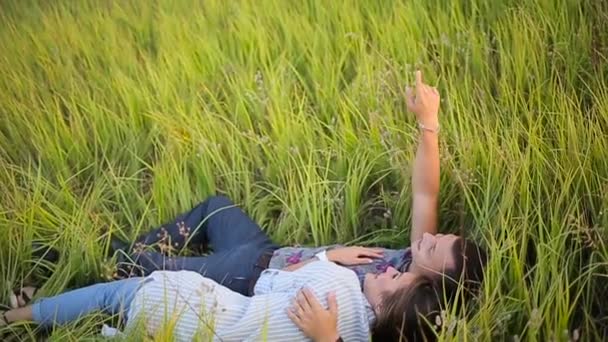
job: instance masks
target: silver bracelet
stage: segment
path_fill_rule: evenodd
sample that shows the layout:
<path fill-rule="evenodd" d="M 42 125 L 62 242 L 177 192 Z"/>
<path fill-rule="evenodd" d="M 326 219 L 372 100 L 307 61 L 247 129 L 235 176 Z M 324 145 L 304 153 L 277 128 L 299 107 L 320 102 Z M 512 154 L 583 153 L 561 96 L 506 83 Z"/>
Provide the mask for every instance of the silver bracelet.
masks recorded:
<path fill-rule="evenodd" d="M 427 131 L 434 133 L 438 133 L 440 132 L 440 128 L 439 123 L 436 128 L 432 128 L 428 127 L 423 124 L 419 122 L 418 121 L 418 125 L 419 129 Z"/>

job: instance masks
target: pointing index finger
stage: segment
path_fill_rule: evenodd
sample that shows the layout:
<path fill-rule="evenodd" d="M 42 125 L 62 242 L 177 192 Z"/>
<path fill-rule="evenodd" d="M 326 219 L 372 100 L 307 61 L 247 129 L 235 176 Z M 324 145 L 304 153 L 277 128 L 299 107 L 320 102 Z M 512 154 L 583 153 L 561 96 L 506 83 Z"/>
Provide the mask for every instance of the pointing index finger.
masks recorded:
<path fill-rule="evenodd" d="M 416 86 L 417 88 L 421 86 L 422 86 L 423 82 L 422 81 L 422 72 L 419 70 L 418 69 L 415 73 Z"/>

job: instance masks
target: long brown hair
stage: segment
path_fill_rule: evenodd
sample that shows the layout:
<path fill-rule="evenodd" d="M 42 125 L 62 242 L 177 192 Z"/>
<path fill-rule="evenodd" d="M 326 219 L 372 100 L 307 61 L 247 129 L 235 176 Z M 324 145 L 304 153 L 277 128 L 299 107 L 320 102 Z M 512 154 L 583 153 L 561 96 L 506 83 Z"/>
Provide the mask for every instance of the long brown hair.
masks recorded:
<path fill-rule="evenodd" d="M 429 277 L 420 275 L 409 285 L 383 297 L 381 306 L 377 313 L 376 321 L 372 329 L 372 341 L 406 341 L 410 342 L 419 341 L 435 341 L 435 330 L 433 326 L 436 316 L 440 315 L 441 311 L 442 296 L 435 282 Z"/>

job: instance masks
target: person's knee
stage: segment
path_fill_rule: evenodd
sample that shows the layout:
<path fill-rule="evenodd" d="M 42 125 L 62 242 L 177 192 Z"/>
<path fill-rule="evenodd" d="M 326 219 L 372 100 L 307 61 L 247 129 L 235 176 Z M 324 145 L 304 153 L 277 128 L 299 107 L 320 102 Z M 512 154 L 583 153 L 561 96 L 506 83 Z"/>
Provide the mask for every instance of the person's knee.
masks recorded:
<path fill-rule="evenodd" d="M 108 305 L 111 300 L 111 295 L 109 286 L 112 282 L 108 283 L 99 283 L 92 285 L 90 285 L 87 289 L 86 297 L 90 300 L 89 304 L 104 311 Z"/>
<path fill-rule="evenodd" d="M 231 207 L 235 205 L 234 202 L 227 197 L 223 195 L 217 195 L 215 196 L 210 196 L 206 201 L 207 205 L 207 209 L 208 211 L 212 211 L 223 208 Z"/>
<path fill-rule="evenodd" d="M 109 283 L 98 284 L 99 286 L 96 290 L 100 291 L 98 298 L 102 301 L 98 304 L 105 313 L 112 315 L 119 313 L 127 301 L 134 294 L 136 287 L 135 285 L 136 279 L 125 279 L 123 280 L 116 281 Z"/>

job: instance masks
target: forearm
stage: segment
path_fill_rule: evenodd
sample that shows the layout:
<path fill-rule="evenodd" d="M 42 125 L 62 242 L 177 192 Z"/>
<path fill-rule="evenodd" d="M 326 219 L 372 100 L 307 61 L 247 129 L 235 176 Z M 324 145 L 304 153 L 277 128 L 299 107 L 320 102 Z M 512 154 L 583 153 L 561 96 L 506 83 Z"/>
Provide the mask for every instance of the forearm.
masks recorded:
<path fill-rule="evenodd" d="M 413 168 L 412 181 L 413 200 L 412 213 L 412 223 L 411 242 L 421 238 L 424 233 L 436 234 L 438 223 L 438 207 L 440 184 L 440 165 L 439 156 L 438 133 L 422 130 Z"/>
<path fill-rule="evenodd" d="M 438 133 L 421 130 L 421 135 L 415 158 L 413 169 L 412 180 L 413 195 L 422 195 L 432 197 L 438 197 L 440 186 L 440 169 Z"/>

